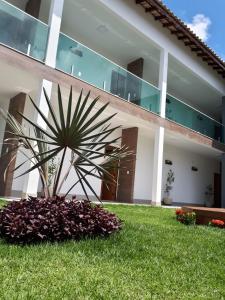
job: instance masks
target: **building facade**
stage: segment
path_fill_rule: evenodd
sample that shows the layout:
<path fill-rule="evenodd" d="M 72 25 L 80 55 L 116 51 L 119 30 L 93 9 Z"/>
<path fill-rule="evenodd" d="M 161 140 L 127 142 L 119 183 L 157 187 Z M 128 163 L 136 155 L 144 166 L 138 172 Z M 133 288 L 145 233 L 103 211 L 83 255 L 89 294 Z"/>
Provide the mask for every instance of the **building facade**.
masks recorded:
<path fill-rule="evenodd" d="M 41 117 L 36 115 L 28 99 L 29 94 L 47 117 L 48 112 L 43 93 L 44 86 L 54 106 L 56 99 L 57 83 L 62 87 L 65 101 L 67 101 L 70 86 L 73 87 L 75 100 L 82 88 L 86 94 L 91 89 L 91 98 L 101 95 L 101 103 L 110 102 L 108 113 L 118 113 L 113 121 L 114 125 L 123 125 L 116 134 L 122 136 L 121 143 L 127 145 L 135 154 L 136 160 L 126 163 L 126 169 L 121 169 L 117 175 L 117 186 L 111 196 L 106 193 L 101 182 L 92 179 L 91 183 L 97 193 L 102 199 L 120 202 L 161 204 L 164 194 L 168 172 L 172 170 L 175 178 L 171 195 L 174 204 L 187 204 L 204 205 L 206 198 L 207 187 L 212 186 L 214 197 L 214 206 L 225 207 L 225 190 L 222 183 L 225 182 L 224 137 L 225 109 L 225 63 L 192 32 L 159 0 L 22 0 L 0 0 L 0 107 L 9 111 L 21 122 L 18 111 L 30 116 L 42 127 Z M 6 145 L 2 145 L 3 140 L 7 138 L 8 130 L 4 120 L 0 118 L 0 149 L 2 156 L 0 160 L 0 195 L 21 197 L 27 194 L 35 195 L 38 191 L 39 179 L 35 171 L 23 177 L 17 178 L 13 169 L 22 162 L 22 156 L 19 152 L 15 161 L 5 175 L 4 170 L 11 158 L 4 155 L 8 150 Z M 64 190 L 76 179 L 71 175 L 63 188 Z M 72 193 L 82 197 L 82 189 L 78 186 Z"/>

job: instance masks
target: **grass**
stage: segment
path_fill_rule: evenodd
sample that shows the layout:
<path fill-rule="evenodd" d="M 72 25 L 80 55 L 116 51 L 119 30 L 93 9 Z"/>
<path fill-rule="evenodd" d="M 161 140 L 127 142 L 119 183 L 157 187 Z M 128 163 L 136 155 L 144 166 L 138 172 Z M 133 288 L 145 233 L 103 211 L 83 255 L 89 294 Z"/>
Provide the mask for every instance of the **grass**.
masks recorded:
<path fill-rule="evenodd" d="M 0 207 L 4 206 L 7 202 L 4 198 L 0 198 Z"/>
<path fill-rule="evenodd" d="M 174 210 L 141 206 L 107 205 L 109 209 L 117 213 L 125 222 L 124 230 L 106 240 L 89 240 L 78 242 L 68 242 L 61 244 L 47 244 L 25 247 L 9 245 L 0 240 L 0 299 L 72 299 L 118 299 L 186 299 L 224 299 L 225 295 L 225 230 L 200 226 L 196 227 L 189 227 L 178 223 L 174 218 Z"/>

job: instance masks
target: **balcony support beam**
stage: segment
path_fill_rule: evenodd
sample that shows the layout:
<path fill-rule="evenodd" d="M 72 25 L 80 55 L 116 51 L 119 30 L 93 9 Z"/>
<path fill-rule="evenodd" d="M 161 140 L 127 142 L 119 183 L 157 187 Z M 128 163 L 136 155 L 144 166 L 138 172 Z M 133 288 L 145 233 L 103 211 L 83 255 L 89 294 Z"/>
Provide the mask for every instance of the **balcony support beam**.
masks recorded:
<path fill-rule="evenodd" d="M 164 137 L 164 131 L 165 131 L 164 127 L 160 125 L 157 129 L 155 134 L 154 149 L 154 157 L 153 170 L 152 193 L 152 204 L 159 206 L 161 205 L 162 183 L 163 160 Z M 168 63 L 168 52 L 164 49 L 162 49 L 160 55 L 160 59 L 159 82 L 158 86 L 160 90 L 160 116 L 165 119 L 166 105 L 167 85 Z"/>
<path fill-rule="evenodd" d="M 64 3 L 64 0 L 52 0 L 51 3 L 48 25 L 49 25 L 49 32 L 47 45 L 46 54 L 45 64 L 53 68 L 55 68 L 56 64 L 56 60 L 58 44 L 59 37 L 61 24 L 62 15 Z"/>

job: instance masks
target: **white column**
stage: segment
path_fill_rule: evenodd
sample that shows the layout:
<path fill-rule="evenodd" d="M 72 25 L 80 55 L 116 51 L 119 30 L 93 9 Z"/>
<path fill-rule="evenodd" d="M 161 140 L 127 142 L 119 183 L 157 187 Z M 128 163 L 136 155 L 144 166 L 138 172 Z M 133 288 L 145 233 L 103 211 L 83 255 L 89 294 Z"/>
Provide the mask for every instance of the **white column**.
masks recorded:
<path fill-rule="evenodd" d="M 163 158 L 164 136 L 164 127 L 160 126 L 156 130 L 155 136 L 154 153 L 153 175 L 152 190 L 152 204 L 159 206 L 161 205 L 162 177 L 163 165 Z M 166 105 L 167 84 L 168 62 L 168 52 L 164 49 L 162 49 L 160 55 L 160 63 L 159 78 L 160 100 L 160 116 L 165 119 Z"/>
<path fill-rule="evenodd" d="M 168 64 L 168 54 L 167 50 L 163 49 L 162 48 L 160 55 L 160 62 L 159 79 L 158 86 L 160 90 L 160 116 L 165 119 L 166 105 L 167 85 Z"/>
<path fill-rule="evenodd" d="M 64 3 L 64 0 L 51 0 L 51 5 L 49 19 L 48 23 L 49 27 L 49 31 L 47 47 L 46 51 L 46 55 L 45 64 L 54 68 L 55 68 L 56 62 L 57 51 L 59 38 L 60 29 Z"/>
<path fill-rule="evenodd" d="M 45 64 L 55 69 L 59 35 L 60 31 L 62 14 L 63 10 L 64 0 L 52 0 L 51 5 L 49 17 L 49 33 L 46 51 L 46 55 Z M 43 89 L 44 87 L 49 97 L 51 97 L 52 87 L 52 82 L 43 79 L 40 84 L 37 96 L 35 100 L 38 107 L 41 109 L 45 116 L 48 116 L 49 111 L 44 94 Z M 25 197 L 29 195 L 35 196 L 37 193 L 39 181 L 39 175 L 37 170 L 34 170 L 26 176 L 23 188 L 23 196 Z M 33 119 L 38 125 L 45 129 L 46 129 L 46 125 L 40 115 L 36 114 Z M 30 168 L 32 165 L 30 163 Z"/>
<path fill-rule="evenodd" d="M 37 192 L 39 183 L 39 179 L 40 179 L 38 170 L 34 170 L 26 175 L 24 179 L 23 191 L 23 195 L 22 195 L 25 199 L 28 195 L 35 196 L 37 195 Z M 46 91 L 49 98 L 50 98 L 52 89 L 52 82 L 46 80 L 42 80 L 39 86 L 39 89 L 37 97 L 35 100 L 36 104 L 42 111 L 45 116 L 48 116 L 48 112 L 49 112 L 48 106 L 45 100 L 44 91 L 43 93 L 43 89 L 44 87 Z M 39 125 L 41 127 L 45 129 L 47 129 L 45 123 L 41 117 L 32 107 L 32 110 L 34 113 L 32 120 L 33 120 L 37 121 L 35 123 Z M 28 169 L 34 165 L 30 162 L 27 166 Z M 30 106 L 32 105 L 31 103 L 27 103 L 29 107 Z M 29 117 L 31 117 L 30 114 Z"/>

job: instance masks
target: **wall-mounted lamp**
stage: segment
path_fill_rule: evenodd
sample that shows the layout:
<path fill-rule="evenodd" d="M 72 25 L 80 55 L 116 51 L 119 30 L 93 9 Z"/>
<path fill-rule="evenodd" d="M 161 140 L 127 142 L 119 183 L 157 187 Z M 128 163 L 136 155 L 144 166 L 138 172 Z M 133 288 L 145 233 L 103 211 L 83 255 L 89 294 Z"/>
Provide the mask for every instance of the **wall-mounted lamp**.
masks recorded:
<path fill-rule="evenodd" d="M 170 104 L 171 103 L 170 99 L 167 98 L 166 101 L 167 104 Z"/>
<path fill-rule="evenodd" d="M 169 165 L 173 165 L 172 161 L 167 159 L 165 160 L 165 164 Z"/>
<path fill-rule="evenodd" d="M 197 172 L 198 170 L 198 168 L 194 166 L 193 165 L 191 169 L 193 169 L 191 170 Z"/>

